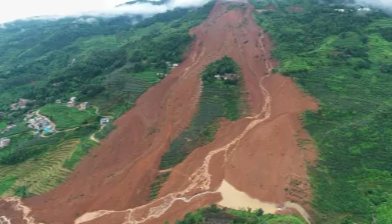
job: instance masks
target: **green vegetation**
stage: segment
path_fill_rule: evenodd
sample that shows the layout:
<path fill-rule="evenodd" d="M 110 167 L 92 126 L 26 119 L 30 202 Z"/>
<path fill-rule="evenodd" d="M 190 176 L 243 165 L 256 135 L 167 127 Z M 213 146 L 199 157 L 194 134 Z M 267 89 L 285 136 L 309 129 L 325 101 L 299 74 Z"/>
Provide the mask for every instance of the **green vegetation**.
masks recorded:
<path fill-rule="evenodd" d="M 87 155 L 90 149 L 98 145 L 98 143 L 88 139 L 83 139 L 78 145 L 76 149 L 72 154 L 71 156 L 67 158 L 64 162 L 63 167 L 69 170 L 73 170 L 78 162 L 86 155 Z"/>
<path fill-rule="evenodd" d="M 263 215 L 263 211 L 261 209 L 253 212 L 249 210 L 250 211 L 244 211 L 228 209 L 225 208 L 221 209 L 214 205 L 209 206 L 211 207 L 200 209 L 193 213 L 187 213 L 184 219 L 176 222 L 178 224 L 211 224 L 216 223 L 239 224 L 305 224 L 306 222 L 302 221 L 299 217 L 292 215 L 280 216 L 282 215 Z"/>
<path fill-rule="evenodd" d="M 310 168 L 314 194 L 313 206 L 316 210 L 316 223 L 333 224 L 371 223 L 374 217 L 378 223 L 392 223 L 392 198 L 392 153 L 391 149 L 392 141 L 392 102 L 390 96 L 392 85 L 391 67 L 392 51 L 392 43 L 390 38 L 392 19 L 377 9 L 367 13 L 357 11 L 357 7 L 338 4 L 344 2 L 328 0 L 324 5 L 320 1 L 306 0 L 288 1 L 284 0 L 263 1 L 252 0 L 256 6 L 266 6 L 272 3 L 278 8 L 254 16 L 272 37 L 275 43 L 273 55 L 281 61 L 278 71 L 293 78 L 299 86 L 320 101 L 320 109 L 316 112 L 305 112 L 304 125 L 314 139 L 319 150 L 318 166 Z M 306 10 L 302 12 L 290 12 L 285 9 L 291 6 L 301 6 Z M 344 13 L 334 9 L 345 9 Z"/>
<path fill-rule="evenodd" d="M 0 137 L 8 137 L 25 133 L 29 132 L 32 129 L 30 129 L 26 126 L 25 122 L 19 122 L 14 124 L 18 125 L 17 126 L 13 128 L 9 131 L 2 134 L 0 134 Z"/>
<path fill-rule="evenodd" d="M 95 120 L 96 116 L 88 111 L 81 111 L 74 107 L 68 107 L 63 104 L 48 104 L 43 107 L 38 111 L 43 115 L 47 117 L 56 124 L 56 128 L 59 130 L 69 129 L 79 127 L 84 124 L 90 123 Z"/>
<path fill-rule="evenodd" d="M 107 124 L 106 124 L 104 128 L 99 132 L 95 135 L 96 138 L 101 140 L 106 138 L 109 134 L 111 132 L 116 129 L 116 126 L 111 122 Z"/>
<path fill-rule="evenodd" d="M 7 123 L 5 122 L 0 122 L 0 131 L 6 128 L 7 127 Z"/>
<path fill-rule="evenodd" d="M 171 173 L 172 172 L 165 172 L 158 174 L 158 175 L 154 181 L 154 182 L 151 183 L 150 188 L 150 192 L 149 199 L 150 201 L 155 199 L 158 195 L 163 183 L 167 180 Z"/>
<path fill-rule="evenodd" d="M 17 178 L 15 178 L 11 176 L 6 179 L 3 179 L 0 183 L 1 183 L 0 188 L 0 195 L 1 195 L 6 192 L 9 188 L 11 188 L 14 183 L 15 183 L 16 179 Z"/>
<path fill-rule="evenodd" d="M 65 180 L 71 172 L 71 170 L 63 168 L 63 164 L 66 159 L 69 158 L 76 149 L 79 143 L 79 139 L 71 139 L 56 146 L 54 150 L 42 154 L 34 158 L 29 159 L 23 163 L 15 165 L 0 165 L 0 195 L 7 196 L 17 195 L 22 197 L 26 197 L 44 193 L 54 188 Z"/>
<path fill-rule="evenodd" d="M 171 143 L 170 150 L 163 156 L 160 167 L 161 169 L 165 169 L 173 167 L 183 161 L 189 153 L 190 153 L 196 148 L 211 142 L 214 138 L 219 126 L 219 118 L 225 117 L 230 120 L 236 120 L 241 116 L 244 106 L 242 100 L 242 85 L 241 76 L 238 65 L 230 58 L 226 56 L 221 59 L 208 65 L 205 71 L 201 74 L 203 81 L 203 89 L 199 104 L 198 112 L 194 116 L 189 127 L 184 131 Z M 220 79 L 216 78 L 215 75 L 221 75 Z"/>

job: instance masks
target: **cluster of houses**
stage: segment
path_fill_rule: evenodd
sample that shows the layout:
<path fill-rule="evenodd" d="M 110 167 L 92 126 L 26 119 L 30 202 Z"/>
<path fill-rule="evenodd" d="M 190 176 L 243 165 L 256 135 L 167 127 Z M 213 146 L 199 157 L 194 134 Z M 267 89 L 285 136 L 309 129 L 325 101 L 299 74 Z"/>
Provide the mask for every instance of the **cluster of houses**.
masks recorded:
<path fill-rule="evenodd" d="M 1 138 L 0 141 L 0 148 L 3 148 L 9 145 L 11 141 L 9 138 Z"/>
<path fill-rule="evenodd" d="M 12 125 L 8 125 L 5 129 L 1 130 L 0 134 L 3 134 L 7 132 L 16 127 L 16 125 L 14 124 Z"/>
<path fill-rule="evenodd" d="M 173 64 L 169 62 L 166 62 L 167 66 L 171 68 L 174 68 L 179 66 L 179 64 L 177 63 L 173 63 Z"/>
<path fill-rule="evenodd" d="M 18 102 L 19 103 L 15 103 L 10 105 L 12 111 L 13 110 L 17 110 L 26 108 L 27 103 L 31 102 L 35 102 L 35 100 L 32 100 L 20 98 Z"/>
<path fill-rule="evenodd" d="M 172 69 L 179 66 L 179 64 L 177 63 L 173 63 L 173 64 L 169 62 L 166 62 L 166 65 L 170 68 Z M 169 74 L 163 73 L 159 73 L 155 74 L 160 78 L 163 78 L 167 76 Z"/>
<path fill-rule="evenodd" d="M 370 12 L 371 10 L 370 8 L 366 7 L 360 7 L 362 8 L 358 8 L 357 11 L 362 12 Z M 335 9 L 335 11 L 344 13 L 344 12 L 348 11 L 352 11 L 353 10 L 339 9 Z"/>
<path fill-rule="evenodd" d="M 167 76 L 169 74 L 161 73 L 157 73 L 157 76 L 161 78 L 163 78 Z"/>
<path fill-rule="evenodd" d="M 71 97 L 69 101 L 67 103 L 67 107 L 76 107 L 80 110 L 84 110 L 88 109 L 89 105 L 89 103 L 87 102 L 79 103 L 81 104 L 77 105 L 77 100 L 76 102 L 77 98 L 75 97 Z M 62 103 L 61 100 L 56 100 L 56 103 L 60 104 Z"/>
<path fill-rule="evenodd" d="M 223 75 L 218 75 L 220 74 L 213 76 L 218 80 L 235 80 L 240 78 L 239 75 L 235 74 L 231 74 L 227 73 Z"/>
<path fill-rule="evenodd" d="M 70 107 L 75 107 L 76 105 L 76 100 L 77 98 L 75 97 L 71 97 L 69 101 L 67 102 L 67 106 Z"/>
<path fill-rule="evenodd" d="M 36 130 L 35 134 L 39 134 L 39 132 L 43 131 L 45 135 L 46 134 L 54 132 L 54 128 L 48 120 L 41 116 L 37 116 L 33 118 L 30 118 L 27 122 L 28 127 Z"/>

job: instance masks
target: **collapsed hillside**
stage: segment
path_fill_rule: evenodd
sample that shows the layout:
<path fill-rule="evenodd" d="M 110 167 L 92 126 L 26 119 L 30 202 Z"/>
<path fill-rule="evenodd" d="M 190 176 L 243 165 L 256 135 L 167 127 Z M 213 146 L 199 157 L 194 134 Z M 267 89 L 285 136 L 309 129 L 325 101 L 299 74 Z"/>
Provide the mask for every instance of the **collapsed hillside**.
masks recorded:
<path fill-rule="evenodd" d="M 309 138 L 302 129 L 299 114 L 305 110 L 313 110 L 317 108 L 316 102 L 302 93 L 289 78 L 271 72 L 278 62 L 270 56 L 271 42 L 268 37 L 252 18 L 253 8 L 244 1 L 246 7 L 227 7 L 231 4 L 218 1 L 207 20 L 201 25 L 190 31 L 196 38 L 188 58 L 160 83 L 150 89 L 138 99 L 135 107 L 116 121 L 117 128 L 101 146 L 92 150 L 92 155 L 84 159 L 67 181 L 56 189 L 42 195 L 20 201 L 11 197 L 1 206 L 13 215 L 15 208 L 10 204 L 18 204 L 27 223 L 162 223 L 166 220 L 173 221 L 183 217 L 186 212 L 214 203 L 233 208 L 246 207 L 262 207 L 266 212 L 275 213 L 279 210 L 290 213 L 295 212 L 301 214 L 305 220 L 310 221 L 308 213 L 311 209 L 308 203 L 311 195 L 305 161 L 314 161 L 315 153 L 310 146 L 305 149 L 297 142 L 302 138 Z M 206 65 L 221 58 L 227 54 L 239 64 L 244 79 L 250 115 L 237 121 L 222 121 L 214 141 L 207 145 L 196 149 L 180 164 L 172 169 L 171 174 L 154 201 L 147 203 L 149 192 L 149 186 L 159 171 L 160 160 L 172 142 L 189 124 L 197 108 L 197 103 L 202 90 L 200 76 Z"/>

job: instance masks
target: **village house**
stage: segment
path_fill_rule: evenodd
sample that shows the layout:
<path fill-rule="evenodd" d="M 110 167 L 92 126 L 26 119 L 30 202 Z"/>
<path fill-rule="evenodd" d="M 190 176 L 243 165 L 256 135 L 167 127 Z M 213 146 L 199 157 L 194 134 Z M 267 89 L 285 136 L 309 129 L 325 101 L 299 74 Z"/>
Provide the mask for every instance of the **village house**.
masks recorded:
<path fill-rule="evenodd" d="M 57 104 L 61 104 L 62 103 L 61 99 L 59 99 L 55 101 Z"/>
<path fill-rule="evenodd" d="M 109 123 L 110 122 L 110 118 L 101 118 L 100 121 L 100 125 L 104 125 Z"/>
<path fill-rule="evenodd" d="M 26 114 L 25 119 L 24 117 L 24 121 L 26 121 L 33 117 L 35 114 L 33 113 L 29 113 L 31 114 Z"/>
<path fill-rule="evenodd" d="M 49 125 L 49 122 L 42 117 L 38 117 L 30 119 L 27 123 L 29 128 L 35 129 L 38 130 L 42 130 L 47 126 Z"/>
<path fill-rule="evenodd" d="M 167 66 L 173 68 L 180 66 L 179 65 L 178 63 L 173 63 L 173 64 L 170 62 L 166 62 Z"/>
<path fill-rule="evenodd" d="M 80 110 L 85 110 L 89 107 L 89 103 L 87 102 L 85 102 L 80 104 L 76 107 Z"/>
<path fill-rule="evenodd" d="M 18 125 L 9 125 L 4 129 L 3 129 L 0 133 L 1 134 L 5 133 L 16 127 Z"/>
<path fill-rule="evenodd" d="M 76 97 L 71 97 L 69 102 L 67 103 L 67 107 L 75 107 L 76 105 Z"/>
<path fill-rule="evenodd" d="M 215 75 L 214 77 L 218 80 L 234 80 L 239 79 L 239 76 L 236 74 L 229 74 L 227 73 L 223 75 Z"/>
<path fill-rule="evenodd" d="M 9 145 L 11 141 L 9 138 L 1 138 L 0 141 L 0 148 L 3 148 Z"/>
<path fill-rule="evenodd" d="M 364 8 L 359 8 L 358 11 L 370 12 L 371 10 L 372 9 L 366 7 Z"/>
<path fill-rule="evenodd" d="M 44 129 L 44 134 L 52 133 L 53 131 L 53 127 L 51 125 L 47 125 Z"/>
<path fill-rule="evenodd" d="M 160 77 L 165 77 L 169 74 L 161 73 L 157 73 L 157 76 Z"/>
<path fill-rule="evenodd" d="M 19 108 L 19 104 L 17 103 L 12 104 L 10 106 L 12 111 L 13 110 L 18 110 Z"/>
<path fill-rule="evenodd" d="M 11 110 L 15 110 L 22 109 L 26 108 L 27 103 L 32 102 L 36 101 L 34 100 L 32 100 L 20 98 L 18 103 L 15 103 L 10 105 L 11 109 Z"/>

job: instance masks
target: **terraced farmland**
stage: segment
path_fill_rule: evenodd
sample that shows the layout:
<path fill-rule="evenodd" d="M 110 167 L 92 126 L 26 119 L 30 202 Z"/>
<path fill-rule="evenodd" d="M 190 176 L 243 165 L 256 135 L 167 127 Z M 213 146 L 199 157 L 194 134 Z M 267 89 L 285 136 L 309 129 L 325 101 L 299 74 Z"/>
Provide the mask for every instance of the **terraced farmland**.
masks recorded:
<path fill-rule="evenodd" d="M 150 87 L 160 81 L 156 74 L 156 71 L 143 71 L 145 72 L 131 74 L 121 70 L 113 73 L 107 78 L 105 83 L 106 89 L 102 94 L 95 98 L 89 101 L 93 104 L 96 105 L 100 108 L 102 114 L 109 115 L 117 118 L 133 107 L 138 97 L 146 91 Z"/>
<path fill-rule="evenodd" d="M 0 166 L 0 183 L 8 183 L 7 186 L 0 186 L 0 188 L 4 191 L 2 195 L 0 190 L 0 196 L 10 196 L 15 195 L 24 196 L 38 195 L 46 192 L 56 187 L 67 178 L 71 170 L 63 168 L 64 163 L 75 151 L 80 141 L 79 139 L 71 139 L 60 144 L 56 150 L 50 151 L 37 158 L 30 159 L 20 164 L 11 166 Z M 3 189 L 7 187 L 7 190 Z"/>

